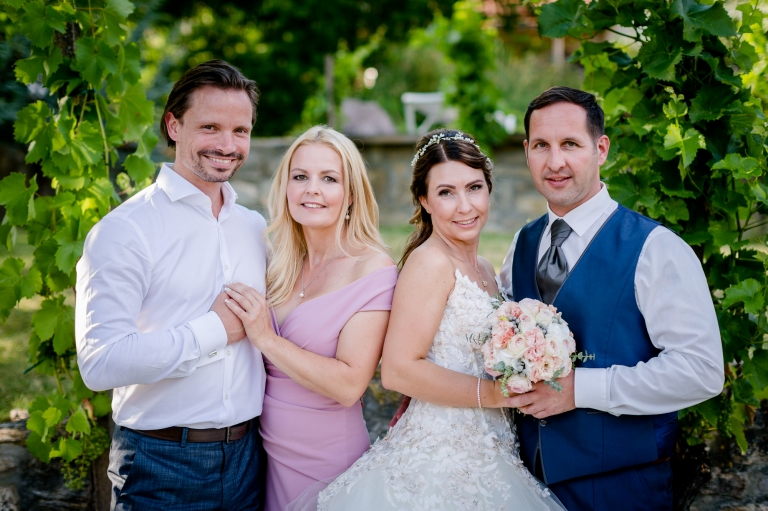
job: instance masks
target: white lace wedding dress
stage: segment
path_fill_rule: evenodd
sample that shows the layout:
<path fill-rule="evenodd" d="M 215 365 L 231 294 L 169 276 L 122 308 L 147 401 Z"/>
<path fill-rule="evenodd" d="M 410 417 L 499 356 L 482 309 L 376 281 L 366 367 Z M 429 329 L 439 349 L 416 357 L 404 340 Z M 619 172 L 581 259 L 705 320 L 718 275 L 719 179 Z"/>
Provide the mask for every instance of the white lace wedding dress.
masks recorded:
<path fill-rule="evenodd" d="M 559 510 L 564 509 L 553 495 L 529 473 L 518 456 L 518 444 L 506 410 L 446 407 L 414 399 L 400 420 L 383 439 L 378 440 L 361 458 L 320 493 L 317 500 L 317 511 L 452 510 Z M 477 377 L 485 377 L 480 351 L 468 338 L 473 334 L 482 333 L 484 324 L 493 310 L 493 298 L 457 270 L 455 287 L 448 299 L 442 320 L 427 358 L 440 366 Z"/>

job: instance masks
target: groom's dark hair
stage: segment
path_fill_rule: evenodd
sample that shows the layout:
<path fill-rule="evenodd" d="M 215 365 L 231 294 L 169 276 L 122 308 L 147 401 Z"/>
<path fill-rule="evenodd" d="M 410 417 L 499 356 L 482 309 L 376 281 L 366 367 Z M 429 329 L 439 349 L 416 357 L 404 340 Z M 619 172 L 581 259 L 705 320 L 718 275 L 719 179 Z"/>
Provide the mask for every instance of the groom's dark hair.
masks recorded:
<path fill-rule="evenodd" d="M 189 70 L 175 83 L 169 96 L 160 123 L 160 132 L 170 148 L 176 146 L 175 141 L 171 139 L 167 131 L 166 118 L 168 112 L 172 113 L 176 119 L 181 120 L 183 115 L 190 106 L 190 98 L 195 91 L 204 87 L 212 87 L 225 90 L 245 91 L 249 98 L 252 106 L 252 125 L 256 123 L 257 108 L 259 97 L 259 92 L 255 82 L 245 77 L 239 69 L 222 60 L 210 60 Z"/>
<path fill-rule="evenodd" d="M 524 126 L 527 140 L 529 136 L 530 117 L 534 111 L 556 103 L 566 102 L 575 104 L 584 108 L 587 114 L 587 128 L 595 141 L 604 134 L 604 112 L 597 102 L 596 98 L 593 94 L 577 89 L 561 86 L 556 86 L 547 90 L 534 99 L 529 105 L 524 118 Z"/>

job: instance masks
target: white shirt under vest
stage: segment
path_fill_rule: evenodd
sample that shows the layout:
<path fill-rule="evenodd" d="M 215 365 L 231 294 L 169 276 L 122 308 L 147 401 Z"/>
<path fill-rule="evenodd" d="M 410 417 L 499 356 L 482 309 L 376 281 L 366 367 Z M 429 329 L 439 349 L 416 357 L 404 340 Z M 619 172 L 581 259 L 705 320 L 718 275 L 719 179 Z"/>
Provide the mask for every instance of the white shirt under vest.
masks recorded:
<path fill-rule="evenodd" d="M 267 223 L 260 214 L 235 204 L 236 194 L 227 182 L 222 187 L 224 203 L 217 220 L 212 214 L 211 200 L 199 189 L 175 172 L 170 164 L 164 164 L 155 183 L 131 198 L 103 218 L 86 237 L 83 256 L 77 265 L 76 334 L 79 367 L 87 387 L 96 390 L 114 389 L 112 407 L 115 424 L 143 431 L 175 426 L 198 428 L 220 428 L 240 423 L 261 414 L 266 379 L 261 353 L 246 340 L 227 346 L 227 335 L 219 316 L 209 309 L 226 282 L 238 281 L 265 292 L 266 251 L 262 235 Z"/>
<path fill-rule="evenodd" d="M 641 362 L 633 367 L 615 365 L 608 368 L 576 368 L 574 385 L 575 407 L 595 409 L 618 415 L 625 414 L 638 415 L 667 413 L 689 407 L 720 393 L 725 378 L 721 339 L 711 296 L 700 262 L 690 247 L 671 230 L 658 226 L 648 235 L 638 260 L 634 280 L 637 305 L 644 318 L 651 342 L 662 352 L 647 362 Z M 550 227 L 555 219 L 562 218 L 574 230 L 562 245 L 569 269 L 574 267 L 594 237 L 618 206 L 603 184 L 599 193 L 562 217 L 558 217 L 548 208 L 549 221 L 541 239 L 538 255 L 540 261 L 551 244 Z M 502 291 L 512 298 L 512 264 L 519 231 L 515 236 L 501 269 Z M 586 289 L 584 299 L 590 298 Z"/>

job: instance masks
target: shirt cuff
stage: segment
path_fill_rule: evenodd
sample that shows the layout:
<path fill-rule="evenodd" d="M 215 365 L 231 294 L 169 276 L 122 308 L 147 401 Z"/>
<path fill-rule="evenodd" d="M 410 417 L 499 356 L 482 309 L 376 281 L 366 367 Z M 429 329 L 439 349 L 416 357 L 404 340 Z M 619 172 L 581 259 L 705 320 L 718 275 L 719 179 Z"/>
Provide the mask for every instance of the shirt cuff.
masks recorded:
<path fill-rule="evenodd" d="M 609 412 L 609 405 L 607 395 L 607 383 L 608 369 L 602 368 L 585 368 L 581 367 L 574 370 L 574 399 L 576 408 L 587 408 L 605 412 Z"/>
<path fill-rule="evenodd" d="M 213 311 L 209 311 L 208 313 L 187 323 L 195 338 L 197 340 L 200 351 L 200 358 L 198 362 L 197 367 L 205 365 L 220 358 L 219 353 L 226 347 L 228 338 L 224 325 L 217 313 Z"/>

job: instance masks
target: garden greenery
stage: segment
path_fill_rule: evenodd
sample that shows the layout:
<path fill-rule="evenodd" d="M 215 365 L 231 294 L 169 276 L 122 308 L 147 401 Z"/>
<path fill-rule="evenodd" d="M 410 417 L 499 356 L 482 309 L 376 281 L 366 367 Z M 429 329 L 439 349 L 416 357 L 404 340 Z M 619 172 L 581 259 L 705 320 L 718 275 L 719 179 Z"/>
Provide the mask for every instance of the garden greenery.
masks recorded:
<path fill-rule="evenodd" d="M 95 393 L 86 388 L 77 368 L 74 333 L 74 310 L 70 304 L 76 278 L 75 265 L 82 253 L 84 240 L 91 227 L 125 197 L 149 184 L 156 168 L 148 155 L 158 140 L 152 129 L 154 110 L 141 82 L 139 47 L 127 41 L 127 18 L 135 9 L 129 0 L 2 0 L 3 15 L 32 43 L 29 57 L 16 62 L 15 72 L 18 82 L 46 87 L 51 102 L 37 101 L 20 110 L 13 128 L 16 141 L 28 145 L 26 163 L 39 164 L 43 176 L 51 180 L 52 196 L 39 195 L 37 178 L 14 172 L 0 182 L 0 204 L 6 208 L 0 229 L 0 241 L 12 250 L 20 227 L 35 250 L 31 264 L 11 255 L 0 263 L 0 319 L 5 319 L 22 298 L 40 297 L 41 307 L 33 316 L 29 352 L 30 361 L 36 371 L 55 376 L 58 390 L 53 396 L 38 397 L 30 407 L 28 450 L 44 462 L 61 457 L 68 485 L 81 487 L 90 464 L 109 444 L 108 434 L 96 421 L 110 411 L 110 398 L 105 392 Z M 125 172 L 113 175 L 120 162 Z M 131 152 L 123 161 L 120 154 Z"/>
<path fill-rule="evenodd" d="M 571 59 L 585 68 L 584 88 L 600 96 L 606 115 L 606 130 L 612 141 L 609 159 L 601 170 L 613 197 L 623 204 L 662 222 L 689 243 L 702 261 L 719 320 L 726 363 L 726 384 L 722 395 L 678 413 L 688 445 L 697 444 L 716 430 L 735 439 L 743 452 L 749 447 L 743 429 L 750 424 L 760 399 L 768 398 L 768 318 L 766 312 L 768 245 L 765 226 L 768 222 L 767 141 L 766 31 L 759 0 L 740 2 L 731 15 L 721 1 L 695 0 L 560 0 L 540 7 L 539 30 L 542 35 L 554 38 L 569 36 L 581 39 L 581 46 Z"/>

